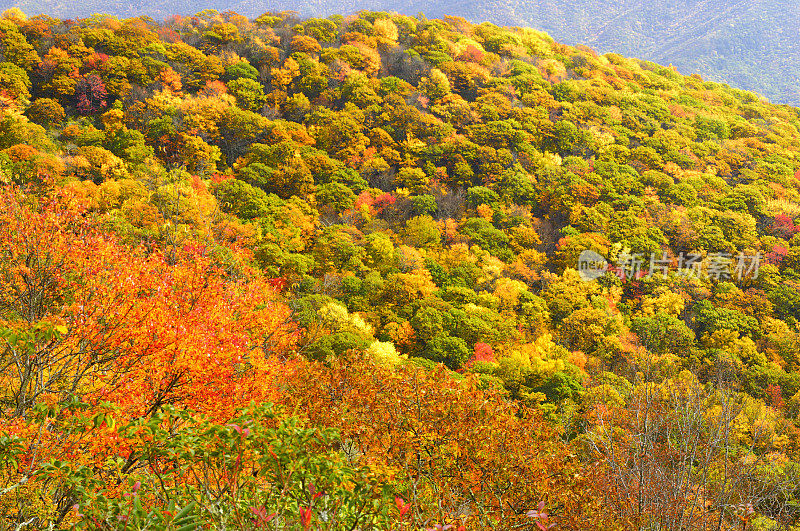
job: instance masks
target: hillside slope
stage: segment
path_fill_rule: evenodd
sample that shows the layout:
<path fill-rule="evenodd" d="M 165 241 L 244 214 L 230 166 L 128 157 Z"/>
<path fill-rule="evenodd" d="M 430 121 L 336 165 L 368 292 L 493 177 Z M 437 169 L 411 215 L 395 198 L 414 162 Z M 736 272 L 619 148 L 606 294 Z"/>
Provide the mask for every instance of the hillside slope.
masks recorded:
<path fill-rule="evenodd" d="M 758 95 L 647 61 L 560 43 L 538 30 L 375 12 L 308 20 L 287 13 L 257 18 L 211 11 L 159 22 L 99 16 L 75 21 L 6 13 L 0 19 L 0 483 L 0 529 L 262 528 L 312 529 L 525 528 L 588 529 L 771 529 L 798 525 L 800 461 L 800 107 L 770 104 Z"/>
<path fill-rule="evenodd" d="M 346 14 L 362 9 L 396 12 L 409 15 L 423 13 L 434 19 L 447 15 L 464 17 L 476 23 L 487 21 L 500 25 L 533 27 L 545 31 L 558 41 L 573 45 L 585 44 L 603 53 L 612 52 L 676 66 L 684 74 L 698 73 L 710 79 L 760 93 L 777 103 L 800 105 L 800 45 L 796 28 L 800 26 L 800 4 L 791 0 L 656 0 L 625 0 L 617 2 L 604 2 L 597 0 L 525 0 L 518 2 L 495 0 L 452 2 L 369 0 L 357 3 L 347 0 L 313 0 L 299 4 L 286 0 L 275 0 L 267 3 L 250 0 L 219 0 L 210 2 L 162 0 L 154 2 L 124 2 L 105 0 L 76 3 L 72 2 L 17 0 L 2 0 L 0 8 L 19 6 L 28 14 L 44 13 L 62 17 L 84 17 L 96 13 L 107 13 L 125 17 L 147 15 L 160 20 L 178 13 L 193 13 L 210 7 L 221 11 L 232 10 L 248 16 L 257 16 L 265 11 L 297 10 L 302 16 L 326 16 L 337 13 Z"/>

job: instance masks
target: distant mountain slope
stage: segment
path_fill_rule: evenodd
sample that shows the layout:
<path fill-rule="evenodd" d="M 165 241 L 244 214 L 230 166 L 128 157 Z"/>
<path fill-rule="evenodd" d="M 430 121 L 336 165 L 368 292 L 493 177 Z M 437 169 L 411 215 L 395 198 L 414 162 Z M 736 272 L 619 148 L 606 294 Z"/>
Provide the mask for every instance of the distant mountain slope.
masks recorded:
<path fill-rule="evenodd" d="M 361 9 L 389 11 L 413 15 L 421 12 L 430 17 L 461 16 L 473 22 L 489 21 L 499 25 L 529 26 L 546 31 L 557 40 L 570 44 L 585 44 L 603 52 L 612 52 L 675 65 L 683 73 L 699 73 L 705 77 L 763 94 L 773 102 L 800 105 L 800 41 L 797 30 L 800 25 L 800 4 L 794 0 L 624 0 L 613 2 L 598 0 L 475 0 L 466 2 L 421 0 L 314 0 L 299 2 L 288 0 L 261 1 L 253 0 L 191 0 L 184 2 L 172 0 L 126 2 L 118 0 L 93 0 L 79 3 L 60 0 L 1 0 L 0 9 L 17 6 L 30 15 L 41 12 L 60 17 L 83 17 L 99 11 L 124 17 L 145 14 L 160 20 L 174 14 L 194 13 L 203 9 L 232 10 L 252 17 L 270 10 L 296 10 L 302 15 L 325 16 L 335 13 L 351 13 Z"/>
<path fill-rule="evenodd" d="M 632 55 L 662 63 L 672 63 L 681 71 L 687 73 L 698 72 L 708 77 L 762 93 L 777 102 L 799 104 L 800 100 L 800 45 L 796 29 L 800 22 L 800 4 L 790 0 L 705 0 L 659 1 L 627 0 L 617 3 L 601 2 L 597 0 L 554 1 L 550 0 L 528 0 L 505 12 L 497 5 L 499 23 L 532 26 L 548 32 L 556 39 L 574 44 L 583 43 L 601 51 Z M 478 13 L 468 12 L 465 16 L 472 19 Z"/>

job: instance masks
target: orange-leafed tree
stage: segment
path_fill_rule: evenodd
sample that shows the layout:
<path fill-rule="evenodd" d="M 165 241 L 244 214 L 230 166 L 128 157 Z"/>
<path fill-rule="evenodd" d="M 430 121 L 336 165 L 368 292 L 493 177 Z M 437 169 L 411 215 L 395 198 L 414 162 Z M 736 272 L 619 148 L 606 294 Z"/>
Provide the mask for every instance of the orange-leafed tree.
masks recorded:
<path fill-rule="evenodd" d="M 625 528 L 601 503 L 602 495 L 594 489 L 592 468 L 577 461 L 554 427 L 546 422 L 537 411 L 523 409 L 495 393 L 482 391 L 472 377 L 462 380 L 442 367 L 431 372 L 407 363 L 392 367 L 377 366 L 357 356 L 343 358 L 330 365 L 310 364 L 299 367 L 290 380 L 285 398 L 290 406 L 308 416 L 312 424 L 340 429 L 343 442 L 342 449 L 355 465 L 367 465 L 396 485 L 398 498 L 409 505 L 402 513 L 405 522 L 413 527 L 464 526 L 468 529 L 487 529 L 536 528 L 532 514 L 542 501 L 549 512 L 549 521 L 562 529 L 610 529 Z"/>
<path fill-rule="evenodd" d="M 30 197 L 9 188 L 0 192 L 5 209 L 0 215 L 0 386 L 0 430 L 5 438 L 19 445 L 15 466 L 2 469 L 3 490 L 8 489 L 0 506 L 7 520 L 21 522 L 32 517 L 44 527 L 63 518 L 76 499 L 74 489 L 41 467 L 53 458 L 92 468 L 93 474 L 115 484 L 136 467 L 138 458 L 111 429 L 115 424 L 153 415 L 164 406 L 193 409 L 221 423 L 232 417 L 237 409 L 252 402 L 275 400 L 271 379 L 281 365 L 272 353 L 292 351 L 294 339 L 287 308 L 280 304 L 265 279 L 252 272 L 233 279 L 216 266 L 211 252 L 201 245 L 185 245 L 177 258 L 168 260 L 159 252 L 123 246 L 83 209 L 60 197 Z M 110 466 L 112 456 L 123 456 L 125 463 Z"/>

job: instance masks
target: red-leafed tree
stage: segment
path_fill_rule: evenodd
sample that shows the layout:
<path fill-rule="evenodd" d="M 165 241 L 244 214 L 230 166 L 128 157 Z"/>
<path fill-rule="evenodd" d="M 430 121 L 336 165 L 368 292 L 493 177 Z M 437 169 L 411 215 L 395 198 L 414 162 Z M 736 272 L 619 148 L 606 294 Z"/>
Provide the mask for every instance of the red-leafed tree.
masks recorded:
<path fill-rule="evenodd" d="M 101 78 L 95 74 L 91 74 L 78 80 L 75 91 L 77 108 L 82 114 L 87 115 L 94 114 L 106 108 L 108 105 L 107 99 L 108 95 L 106 88 Z"/>

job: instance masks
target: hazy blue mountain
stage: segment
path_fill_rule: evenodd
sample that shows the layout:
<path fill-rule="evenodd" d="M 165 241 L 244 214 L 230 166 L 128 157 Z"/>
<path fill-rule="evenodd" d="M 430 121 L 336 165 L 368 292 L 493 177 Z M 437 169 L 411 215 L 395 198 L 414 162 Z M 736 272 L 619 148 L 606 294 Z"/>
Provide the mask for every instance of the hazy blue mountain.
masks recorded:
<path fill-rule="evenodd" d="M 0 0 L 0 9 L 17 6 L 30 15 L 43 13 L 64 18 L 77 18 L 100 12 L 124 17 L 146 15 L 159 20 L 174 14 L 192 14 L 204 9 L 232 10 L 252 17 L 268 11 L 293 10 L 308 16 L 327 16 L 331 14 L 349 14 L 361 9 L 389 11 L 410 14 L 424 13 L 432 19 L 447 15 L 461 16 L 473 22 L 489 21 L 499 25 L 531 26 L 545 31 L 557 40 L 570 44 L 586 44 L 604 53 L 612 51 L 627 56 L 634 56 L 665 64 L 671 63 L 684 73 L 699 73 L 705 77 L 764 94 L 773 102 L 800 105 L 800 3 L 796 0 L 554 0 L 474 0 L 470 1 L 396 0 L 310 0 L 299 2 L 288 0 L 259 1 L 255 0 L 156 0 L 151 2 L 114 0 L 89 0 L 82 2 L 63 0 Z"/>

